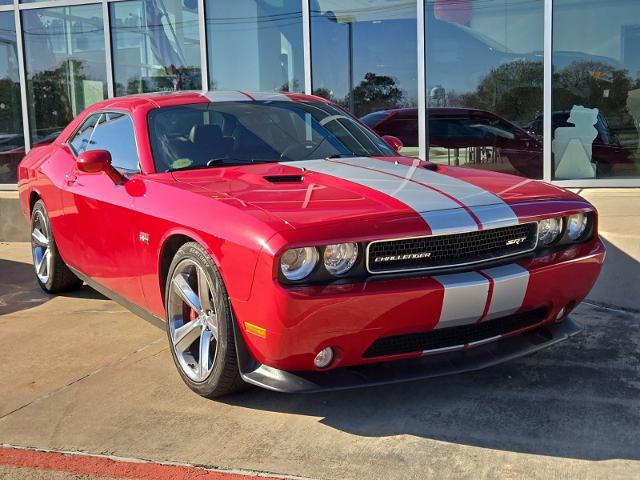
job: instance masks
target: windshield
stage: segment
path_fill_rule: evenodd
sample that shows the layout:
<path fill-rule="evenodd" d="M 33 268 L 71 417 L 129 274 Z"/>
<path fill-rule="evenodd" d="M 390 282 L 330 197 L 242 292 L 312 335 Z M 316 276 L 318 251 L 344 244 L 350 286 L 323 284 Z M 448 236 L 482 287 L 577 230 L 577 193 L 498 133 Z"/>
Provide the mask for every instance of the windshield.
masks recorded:
<path fill-rule="evenodd" d="M 250 101 L 184 105 L 153 110 L 149 114 L 149 129 L 152 150 L 157 171 L 166 171 L 259 163 L 356 156 L 393 156 L 397 154 L 381 139 L 338 107 L 318 102 L 268 101 Z"/>

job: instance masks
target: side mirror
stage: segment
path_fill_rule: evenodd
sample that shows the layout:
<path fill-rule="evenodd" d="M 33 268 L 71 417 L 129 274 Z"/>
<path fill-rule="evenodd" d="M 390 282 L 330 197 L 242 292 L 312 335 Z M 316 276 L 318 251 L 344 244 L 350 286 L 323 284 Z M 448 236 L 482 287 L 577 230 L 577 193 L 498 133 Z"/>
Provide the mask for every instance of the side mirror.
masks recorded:
<path fill-rule="evenodd" d="M 399 153 L 404 146 L 403 142 L 398 138 L 394 136 L 388 135 L 384 135 L 382 138 L 393 150 Z"/>
<path fill-rule="evenodd" d="M 79 171 L 86 173 L 98 173 L 103 172 L 117 185 L 125 184 L 126 178 L 111 165 L 111 156 L 109 152 L 105 150 L 95 150 L 91 151 L 87 151 L 80 154 L 77 159 L 77 167 Z"/>

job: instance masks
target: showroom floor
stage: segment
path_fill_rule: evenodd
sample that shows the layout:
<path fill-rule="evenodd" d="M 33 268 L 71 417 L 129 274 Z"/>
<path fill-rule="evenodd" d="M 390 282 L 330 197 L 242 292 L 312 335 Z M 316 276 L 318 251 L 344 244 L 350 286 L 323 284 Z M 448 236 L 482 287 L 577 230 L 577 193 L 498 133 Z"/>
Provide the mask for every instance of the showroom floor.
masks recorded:
<path fill-rule="evenodd" d="M 0 445 L 107 455 L 161 462 L 172 462 L 216 468 L 330 479 L 491 478 L 640 478 L 640 319 L 637 315 L 583 304 L 572 316 L 587 328 L 578 337 L 538 354 L 479 372 L 382 388 L 313 395 L 285 395 L 254 389 L 216 402 L 197 397 L 183 385 L 171 361 L 164 333 L 88 288 L 60 298 L 44 295 L 33 281 L 28 244 L 23 243 L 0 244 L 0 403 Z M 87 478 L 82 470 L 50 471 L 7 460 L 0 450 L 0 478 Z"/>

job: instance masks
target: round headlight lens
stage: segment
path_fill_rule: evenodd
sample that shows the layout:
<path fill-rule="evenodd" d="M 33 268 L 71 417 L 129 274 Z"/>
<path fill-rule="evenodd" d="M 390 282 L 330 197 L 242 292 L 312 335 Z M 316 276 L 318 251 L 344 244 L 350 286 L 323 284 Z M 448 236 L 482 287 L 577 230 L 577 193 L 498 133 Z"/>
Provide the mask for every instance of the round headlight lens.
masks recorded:
<path fill-rule="evenodd" d="M 333 275 L 339 276 L 350 270 L 356 262 L 358 254 L 358 247 L 357 243 L 340 243 L 326 246 L 324 252 L 324 264 L 327 270 Z"/>
<path fill-rule="evenodd" d="M 285 251 L 280 260 L 280 267 L 283 274 L 288 280 L 300 280 L 311 274 L 319 259 L 318 250 L 314 247 L 303 247 L 299 248 L 295 248 Z"/>
<path fill-rule="evenodd" d="M 576 241 L 582 237 L 586 230 L 588 221 L 588 217 L 581 213 L 569 216 L 567 222 L 567 228 L 568 236 L 572 241 Z"/>
<path fill-rule="evenodd" d="M 539 222 L 539 228 L 538 233 L 539 241 L 545 245 L 549 245 L 555 241 L 560 235 L 562 230 L 562 220 L 559 218 L 549 218 L 543 220 Z"/>

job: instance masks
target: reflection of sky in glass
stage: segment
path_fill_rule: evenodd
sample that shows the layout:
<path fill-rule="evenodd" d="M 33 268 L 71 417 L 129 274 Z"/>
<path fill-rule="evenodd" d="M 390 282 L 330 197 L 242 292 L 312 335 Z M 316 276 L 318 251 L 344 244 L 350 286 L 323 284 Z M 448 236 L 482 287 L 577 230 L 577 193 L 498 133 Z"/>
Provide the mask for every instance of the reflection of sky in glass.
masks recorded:
<path fill-rule="evenodd" d="M 559 51 L 581 53 L 591 58 L 608 63 L 615 67 L 628 69 L 631 76 L 638 77 L 640 73 L 640 3 L 636 0 L 619 0 L 604 2 L 597 0 L 557 0 L 554 4 L 554 30 L 553 37 L 556 66 L 565 66 L 559 64 L 566 64 L 558 53 Z"/>
<path fill-rule="evenodd" d="M 353 82 L 355 88 L 363 81 L 365 74 L 371 72 L 377 75 L 392 77 L 396 84 L 403 92 L 406 105 L 414 105 L 417 101 L 417 59 L 416 7 L 414 2 L 403 0 L 388 1 L 378 0 L 317 0 L 312 3 L 312 47 L 313 89 L 328 89 L 337 100 L 343 100 L 347 95 L 349 88 L 348 81 L 349 61 L 348 34 L 351 26 L 353 38 Z"/>
<path fill-rule="evenodd" d="M 208 0 L 206 4 L 208 49 L 211 88 L 226 90 L 230 89 L 271 91 L 276 90 L 303 91 L 304 87 L 304 72 L 301 4 L 299 0 L 283 0 L 279 2 L 267 2 L 252 0 Z"/>
<path fill-rule="evenodd" d="M 508 63 L 519 61 L 542 62 L 544 23 L 543 9 L 545 4 L 540 0 L 479 0 L 459 3 L 451 2 L 450 5 L 458 5 L 458 8 L 441 9 L 439 0 L 427 0 L 426 5 L 426 45 L 427 81 L 429 88 L 441 86 L 448 92 L 463 94 L 472 92 L 492 70 Z"/>
<path fill-rule="evenodd" d="M 200 88 L 200 51 L 197 12 L 197 4 L 193 2 L 182 3 L 178 0 L 139 0 L 133 1 L 111 3 L 114 75 L 117 95 L 162 89 L 189 88 Z"/>

